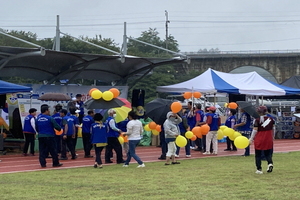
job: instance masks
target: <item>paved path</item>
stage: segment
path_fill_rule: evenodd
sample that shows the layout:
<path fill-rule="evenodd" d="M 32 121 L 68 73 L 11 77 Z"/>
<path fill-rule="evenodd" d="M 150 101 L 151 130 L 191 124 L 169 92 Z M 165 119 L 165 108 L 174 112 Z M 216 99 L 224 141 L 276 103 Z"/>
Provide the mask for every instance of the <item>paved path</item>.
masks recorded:
<path fill-rule="evenodd" d="M 0 158 L 3 162 L 0 162 L 0 174 L 22 172 L 37 171 L 46 170 L 61 169 L 82 167 L 93 166 L 94 162 L 94 158 L 83 158 L 83 151 L 81 150 L 77 152 L 79 154 L 77 160 L 65 160 L 61 161 L 64 165 L 58 168 L 52 168 L 52 159 L 47 159 L 48 167 L 44 168 L 40 167 L 38 159 L 38 155 L 34 156 L 29 156 L 25 157 L 21 155 L 10 155 L 9 153 L 6 155 L 2 155 Z M 226 148 L 226 143 L 219 143 L 218 147 L 219 149 L 218 155 L 204 155 L 198 151 L 191 150 L 191 158 L 185 158 L 185 153 L 184 148 L 181 148 L 181 151 L 179 160 L 192 159 L 199 159 L 210 156 L 216 156 L 220 157 L 225 156 L 231 156 L 242 155 L 245 151 L 240 149 L 235 152 L 222 151 Z M 136 152 L 145 163 L 150 162 L 165 162 L 157 159 L 161 153 L 161 148 L 152 146 L 148 147 L 137 147 Z M 294 139 L 285 139 L 281 140 L 275 140 L 274 145 L 274 153 L 285 152 L 300 151 L 300 140 Z M 251 148 L 251 154 L 253 154 L 255 149 Z M 132 158 L 132 164 L 135 164 L 135 162 Z M 106 165 L 114 165 L 115 163 L 110 164 L 103 164 Z M 94 151 L 91 152 L 94 154 Z M 104 162 L 104 159 L 101 160 Z"/>

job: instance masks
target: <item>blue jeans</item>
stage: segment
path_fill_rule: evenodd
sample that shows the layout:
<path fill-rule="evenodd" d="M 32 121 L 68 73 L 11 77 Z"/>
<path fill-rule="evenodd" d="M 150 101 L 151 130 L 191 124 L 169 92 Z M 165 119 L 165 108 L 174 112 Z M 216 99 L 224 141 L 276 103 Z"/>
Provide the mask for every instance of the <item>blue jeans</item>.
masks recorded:
<path fill-rule="evenodd" d="M 127 154 L 127 158 L 124 164 L 127 165 L 128 165 L 131 160 L 132 157 L 137 161 L 139 165 L 143 164 L 143 163 L 140 158 L 136 155 L 135 150 L 137 145 L 139 144 L 140 140 L 129 140 L 129 149 Z"/>

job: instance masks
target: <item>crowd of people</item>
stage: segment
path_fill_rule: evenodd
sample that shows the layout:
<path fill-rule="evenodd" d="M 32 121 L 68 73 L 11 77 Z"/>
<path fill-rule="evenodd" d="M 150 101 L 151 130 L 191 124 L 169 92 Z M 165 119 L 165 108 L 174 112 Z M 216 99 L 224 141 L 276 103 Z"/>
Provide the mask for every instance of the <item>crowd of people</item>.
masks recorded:
<path fill-rule="evenodd" d="M 113 149 L 116 156 L 116 163 L 128 167 L 132 157 L 138 164 L 138 168 L 145 167 L 144 163 L 136 153 L 135 149 L 139 144 L 143 136 L 144 130 L 143 126 L 146 121 L 150 122 L 152 120 L 141 120 L 133 110 L 128 113 L 128 118 L 122 122 L 117 124 L 115 120 L 116 114 L 115 108 L 107 111 L 108 117 L 104 122 L 102 114 L 89 110 L 85 116 L 81 95 L 77 94 L 75 99 L 69 103 L 66 110 L 59 103 L 55 107 L 54 113 L 51 116 L 48 104 L 43 104 L 40 108 L 41 115 L 36 116 L 37 109 L 33 108 L 29 109 L 29 114 L 24 121 L 24 127 L 25 145 L 23 151 L 23 156 L 35 156 L 34 147 L 36 135 L 38 139 L 39 149 L 39 160 L 41 167 L 46 167 L 46 158 L 52 157 L 52 167 L 58 167 L 63 165 L 58 160 L 67 160 L 69 154 L 74 161 L 77 158 L 76 147 L 78 128 L 82 127 L 82 139 L 84 151 L 84 158 L 93 158 L 91 151 L 93 147 L 95 151 L 95 168 L 102 168 L 101 152 L 105 149 L 104 158 L 104 163 L 112 163 Z M 179 157 L 180 149 L 175 143 L 176 137 L 179 135 L 185 136 L 185 133 L 195 127 L 207 124 L 210 128 L 208 134 L 194 140 L 187 139 L 188 143 L 185 147 L 185 153 L 187 158 L 191 158 L 191 150 L 199 151 L 205 155 L 218 155 L 218 145 L 217 132 L 221 124 L 221 119 L 214 106 L 206 107 L 202 110 L 201 104 L 194 105 L 189 101 L 188 108 L 178 113 L 168 112 L 160 134 L 160 144 L 162 151 L 162 155 L 157 159 L 166 160 L 165 165 L 181 164 L 175 159 Z M 254 142 L 255 154 L 255 161 L 257 169 L 256 174 L 262 174 L 261 160 L 266 159 L 268 163 L 267 172 L 272 172 L 273 168 L 272 154 L 273 150 L 273 129 L 275 122 L 273 118 L 267 115 L 267 107 L 261 106 L 257 110 L 260 115 L 260 118 L 252 120 L 249 114 L 240 108 L 240 118 L 236 117 L 237 109 L 230 109 L 225 124 L 228 127 L 236 130 L 249 139 L 250 143 Z M 223 151 L 237 151 L 237 149 L 232 141 L 227 136 L 227 148 Z M 245 150 L 243 156 L 250 156 L 250 144 Z M 122 146 L 119 140 L 120 135 L 127 140 Z M 126 159 L 123 159 L 123 151 L 126 155 Z M 28 149 L 30 145 L 30 150 L 28 155 Z"/>

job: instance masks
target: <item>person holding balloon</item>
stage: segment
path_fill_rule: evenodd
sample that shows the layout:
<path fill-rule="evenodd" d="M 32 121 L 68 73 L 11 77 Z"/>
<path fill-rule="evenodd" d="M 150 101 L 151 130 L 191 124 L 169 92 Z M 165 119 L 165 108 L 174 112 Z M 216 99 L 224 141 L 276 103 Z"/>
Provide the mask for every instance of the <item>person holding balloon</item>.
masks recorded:
<path fill-rule="evenodd" d="M 238 119 L 237 124 L 234 125 L 234 129 L 235 129 L 243 135 L 241 136 L 244 136 L 248 138 L 250 138 L 252 132 L 251 125 L 251 118 L 249 114 L 242 109 L 240 109 L 241 117 Z M 250 156 L 250 146 L 249 146 L 245 148 L 245 153 L 241 156 Z"/>
<path fill-rule="evenodd" d="M 256 174 L 263 174 L 261 164 L 262 157 L 261 156 L 262 152 L 264 152 L 264 154 L 268 163 L 267 171 L 268 173 L 272 172 L 273 168 L 272 154 L 271 153 L 273 146 L 273 129 L 275 122 L 273 118 L 266 115 L 267 109 L 265 106 L 262 106 L 258 107 L 257 111 L 260 116 L 260 118 L 255 119 L 252 134 L 250 138 L 250 145 L 254 140 L 255 156 L 256 169 L 257 168 Z"/>
<path fill-rule="evenodd" d="M 206 123 L 209 125 L 210 129 L 206 137 L 206 152 L 202 153 L 205 154 L 211 154 L 210 152 L 211 144 L 212 142 L 213 148 L 213 154 L 215 154 L 216 155 L 218 151 L 218 147 L 217 132 L 221 124 L 221 120 L 220 116 L 216 113 L 216 107 L 212 106 L 208 108 L 209 112 L 207 115 Z"/>
<path fill-rule="evenodd" d="M 189 129 L 189 125 L 188 127 L 186 116 L 182 114 L 181 114 L 183 112 L 179 113 L 183 116 L 182 117 L 181 116 L 182 120 L 183 121 L 178 124 L 181 136 L 185 136 L 185 134 Z M 187 144 L 185 147 L 186 157 L 189 158 L 191 157 L 190 149 L 190 145 Z M 179 156 L 180 148 L 178 145 L 177 148 L 175 156 L 177 159 Z"/>
<path fill-rule="evenodd" d="M 137 161 L 139 165 L 136 167 L 139 168 L 145 167 L 145 165 L 141 159 L 136 154 L 135 150 L 137 146 L 140 142 L 142 134 L 144 129 L 143 128 L 142 122 L 138 119 L 138 117 L 134 111 L 130 111 L 128 114 L 128 117 L 129 121 L 127 124 L 127 132 L 124 132 L 123 135 L 127 135 L 128 137 L 129 146 L 129 150 L 127 153 L 127 159 L 126 159 L 124 164 L 123 167 L 128 167 L 129 164 L 131 160 L 131 158 L 133 158 Z"/>
<path fill-rule="evenodd" d="M 189 126 L 190 130 L 192 130 L 196 125 L 196 121 L 195 106 L 194 106 L 192 101 L 189 101 L 187 105 L 188 108 L 185 113 L 186 113 L 187 122 Z M 198 145 L 197 149 L 196 147 L 196 141 L 191 141 L 191 149 L 193 149 L 197 151 L 201 151 L 201 150 Z"/>
<path fill-rule="evenodd" d="M 236 118 L 235 113 L 236 115 L 236 110 L 234 109 L 230 109 L 229 112 L 229 116 L 226 120 L 225 122 L 225 126 L 227 126 L 229 128 L 233 128 L 236 123 Z M 234 141 L 232 141 L 227 135 L 226 139 L 227 147 L 224 151 L 237 151 L 237 149 L 235 145 L 234 146 Z M 232 145 L 232 149 L 231 147 Z"/>
<path fill-rule="evenodd" d="M 178 125 L 178 124 L 182 122 L 182 118 L 177 114 L 170 111 L 171 112 L 168 112 L 166 116 L 167 118 L 164 123 L 163 125 L 165 134 L 165 140 L 167 144 L 168 150 L 166 154 L 166 161 L 165 165 L 170 165 L 170 160 L 172 164 L 180 164 L 180 162 L 177 162 L 175 159 L 175 154 L 177 149 L 176 147 L 175 140 L 178 135 L 180 135 L 180 131 Z"/>

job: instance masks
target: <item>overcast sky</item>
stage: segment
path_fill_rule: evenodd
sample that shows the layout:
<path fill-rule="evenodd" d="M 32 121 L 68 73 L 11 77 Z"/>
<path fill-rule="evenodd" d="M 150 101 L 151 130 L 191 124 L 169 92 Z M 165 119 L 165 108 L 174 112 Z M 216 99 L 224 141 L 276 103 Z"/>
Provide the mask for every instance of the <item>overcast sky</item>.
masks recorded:
<path fill-rule="evenodd" d="M 165 39 L 166 31 L 165 25 L 166 19 L 165 11 L 168 11 L 168 33 L 177 39 L 181 52 L 195 52 L 201 49 L 218 48 L 223 51 L 271 50 L 293 50 L 300 49 L 300 21 L 299 0 L 193 0 L 154 0 L 148 1 L 140 0 L 38 0 L 1 0 L 0 28 L 11 30 L 19 30 L 30 31 L 37 34 L 39 38 L 55 37 L 56 15 L 60 15 L 60 31 L 76 37 L 82 35 L 90 37 L 101 34 L 103 38 L 111 38 L 121 45 L 124 31 L 123 23 L 127 21 L 127 36 L 138 37 L 150 28 L 157 28 L 160 39 Z"/>

